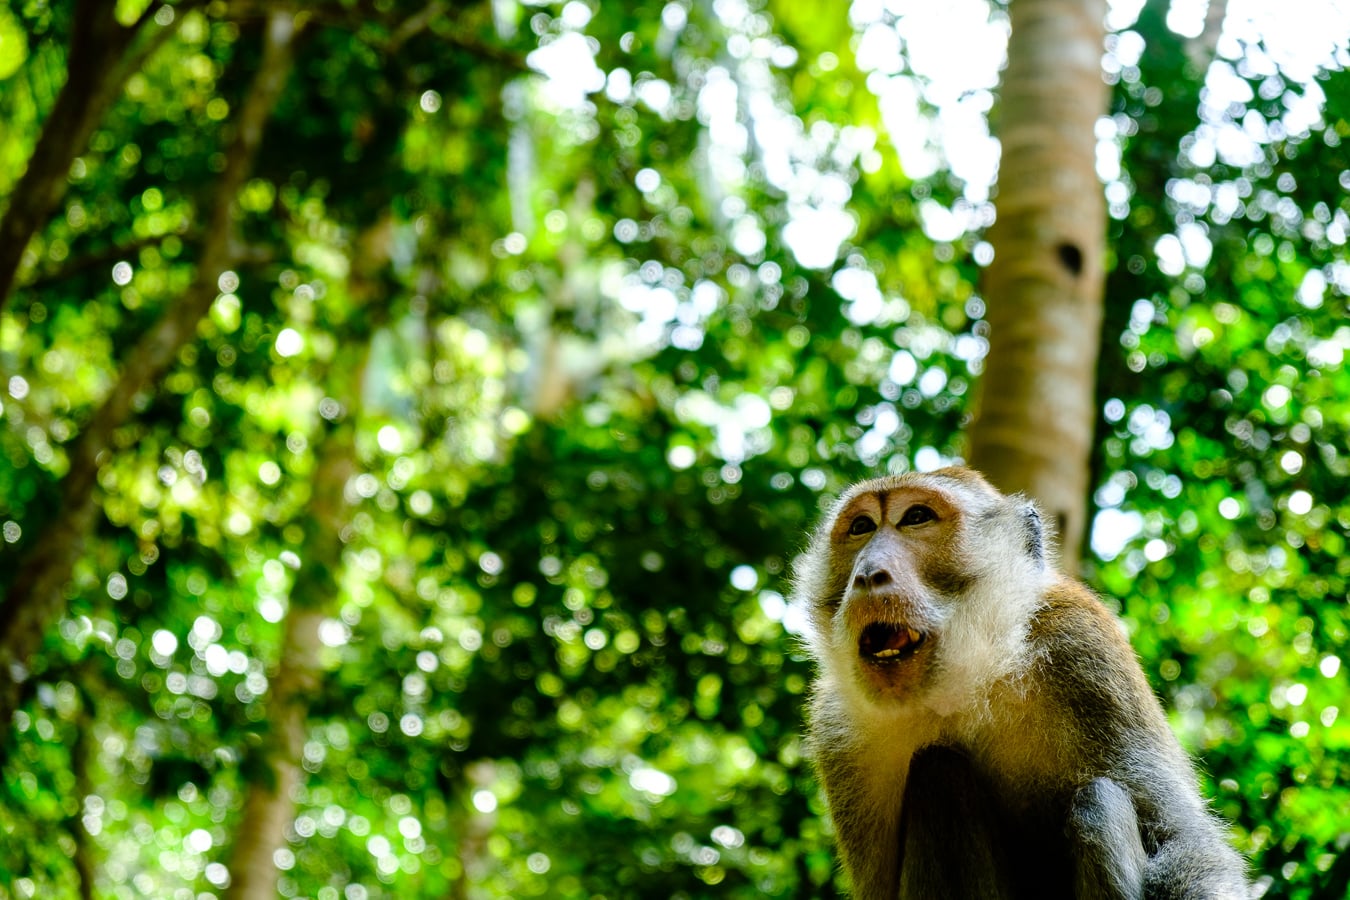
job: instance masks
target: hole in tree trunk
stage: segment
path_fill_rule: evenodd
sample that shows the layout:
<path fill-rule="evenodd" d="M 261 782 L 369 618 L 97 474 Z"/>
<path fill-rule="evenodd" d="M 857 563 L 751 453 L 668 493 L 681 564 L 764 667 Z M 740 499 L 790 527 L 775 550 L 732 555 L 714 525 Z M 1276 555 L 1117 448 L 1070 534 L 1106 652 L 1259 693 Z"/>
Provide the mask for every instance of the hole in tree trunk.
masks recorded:
<path fill-rule="evenodd" d="M 1055 248 L 1059 259 L 1066 269 L 1076 276 L 1082 274 L 1083 264 L 1083 255 L 1081 250 L 1072 243 L 1061 243 Z"/>

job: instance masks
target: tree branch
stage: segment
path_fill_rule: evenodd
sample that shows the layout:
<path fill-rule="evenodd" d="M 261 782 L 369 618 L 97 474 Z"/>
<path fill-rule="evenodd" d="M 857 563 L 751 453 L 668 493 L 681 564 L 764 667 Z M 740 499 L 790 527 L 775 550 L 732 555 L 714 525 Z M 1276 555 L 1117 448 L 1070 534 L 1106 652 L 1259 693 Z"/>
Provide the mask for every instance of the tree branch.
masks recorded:
<path fill-rule="evenodd" d="M 45 289 L 61 283 L 78 274 L 125 259 L 133 258 L 144 248 L 158 246 L 170 237 L 192 240 L 198 239 L 199 235 L 194 231 L 186 234 L 177 232 L 139 239 L 128 243 L 105 247 L 69 261 L 58 269 L 32 279 L 25 284 L 25 289 L 39 292 Z"/>
<path fill-rule="evenodd" d="M 197 321 L 205 315 L 217 295 L 217 278 L 237 260 L 235 202 L 253 167 L 266 120 L 270 117 L 292 69 L 295 28 L 291 12 L 277 9 L 269 16 L 262 61 L 241 109 L 205 231 L 196 276 L 184 295 L 177 299 L 128 355 L 120 379 L 69 448 L 70 468 L 61 485 L 61 513 L 23 550 L 23 565 L 11 560 L 4 568 L 17 573 L 0 606 L 0 723 L 9 723 L 18 704 L 21 687 L 49 626 L 65 611 L 64 589 L 98 507 L 93 490 L 99 468 L 111 452 L 113 433 L 129 420 L 136 397 L 151 389 L 173 363 L 180 349 L 194 336 Z"/>
<path fill-rule="evenodd" d="M 409 40 L 424 30 L 428 28 L 433 20 L 448 10 L 448 4 L 440 0 L 434 0 L 420 11 L 410 16 L 398 25 L 391 35 L 385 47 L 386 52 L 394 54 Z"/>
<path fill-rule="evenodd" d="M 492 62 L 519 73 L 535 75 L 541 74 L 528 65 L 524 55 L 499 47 L 488 45 L 472 37 L 457 32 L 439 36 L 455 47 L 485 61 Z"/>
<path fill-rule="evenodd" d="M 174 10 L 174 18 L 137 45 L 123 58 L 117 70 L 116 79 L 119 86 L 125 83 L 131 75 L 143 68 L 147 60 L 176 32 L 186 13 L 204 5 L 205 0 L 187 0 L 183 3 L 176 5 L 162 4 L 148 8 L 130 29 L 135 35 L 139 35 L 148 22 L 156 17 L 161 9 L 169 8 Z"/>
<path fill-rule="evenodd" d="M 75 157 L 85 148 L 90 137 L 129 79 L 175 30 L 175 24 L 164 27 L 132 52 L 127 53 L 144 21 L 127 28 L 121 25 L 114 18 L 115 0 L 78 0 L 67 58 L 67 76 L 28 163 L 28 167 L 14 189 L 0 225 L 0 310 L 10 295 L 29 242 L 60 205 L 68 188 L 67 174 Z"/>

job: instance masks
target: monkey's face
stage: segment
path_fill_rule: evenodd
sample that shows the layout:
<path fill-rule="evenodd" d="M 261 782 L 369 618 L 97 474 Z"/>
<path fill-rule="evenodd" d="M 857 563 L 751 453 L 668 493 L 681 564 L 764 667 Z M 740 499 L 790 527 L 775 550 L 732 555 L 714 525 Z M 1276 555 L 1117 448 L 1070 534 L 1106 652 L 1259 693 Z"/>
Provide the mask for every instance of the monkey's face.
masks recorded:
<path fill-rule="evenodd" d="M 827 526 L 830 587 L 812 612 L 819 636 L 828 641 L 831 664 L 851 668 L 855 682 L 874 700 L 911 698 L 921 691 L 941 666 L 947 627 L 956 606 L 969 591 L 977 566 L 967 553 L 969 524 L 1000 498 L 982 480 L 965 483 L 948 475 L 915 475 L 864 482 L 844 496 Z"/>

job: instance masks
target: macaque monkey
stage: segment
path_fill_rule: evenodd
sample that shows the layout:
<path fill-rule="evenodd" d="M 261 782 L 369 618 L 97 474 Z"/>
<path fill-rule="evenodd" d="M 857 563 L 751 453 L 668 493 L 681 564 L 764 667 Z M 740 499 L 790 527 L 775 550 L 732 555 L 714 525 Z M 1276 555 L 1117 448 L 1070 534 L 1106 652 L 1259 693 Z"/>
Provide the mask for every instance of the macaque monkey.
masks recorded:
<path fill-rule="evenodd" d="M 810 616 L 809 648 L 817 663 L 808 734 L 855 897 L 867 900 L 974 898 L 1246 898 L 1245 864 L 1199 795 L 1194 772 L 1117 621 L 1089 590 L 1055 571 L 1040 516 L 1033 502 L 999 493 L 976 471 L 951 468 L 866 481 L 845 492 L 821 524 L 796 568 L 796 600 Z"/>

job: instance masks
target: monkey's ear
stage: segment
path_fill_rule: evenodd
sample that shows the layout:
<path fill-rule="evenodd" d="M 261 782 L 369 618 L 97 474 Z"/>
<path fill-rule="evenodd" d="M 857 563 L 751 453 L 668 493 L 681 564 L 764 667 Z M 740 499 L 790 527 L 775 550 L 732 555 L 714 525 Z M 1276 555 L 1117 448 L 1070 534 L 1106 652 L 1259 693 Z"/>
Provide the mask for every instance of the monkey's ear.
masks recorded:
<path fill-rule="evenodd" d="M 1027 554 L 1042 567 L 1045 563 L 1046 549 L 1046 540 L 1044 526 L 1039 511 L 1034 503 L 1029 501 L 1022 501 L 1021 506 L 1021 513 L 1024 536 L 1024 544 Z"/>

